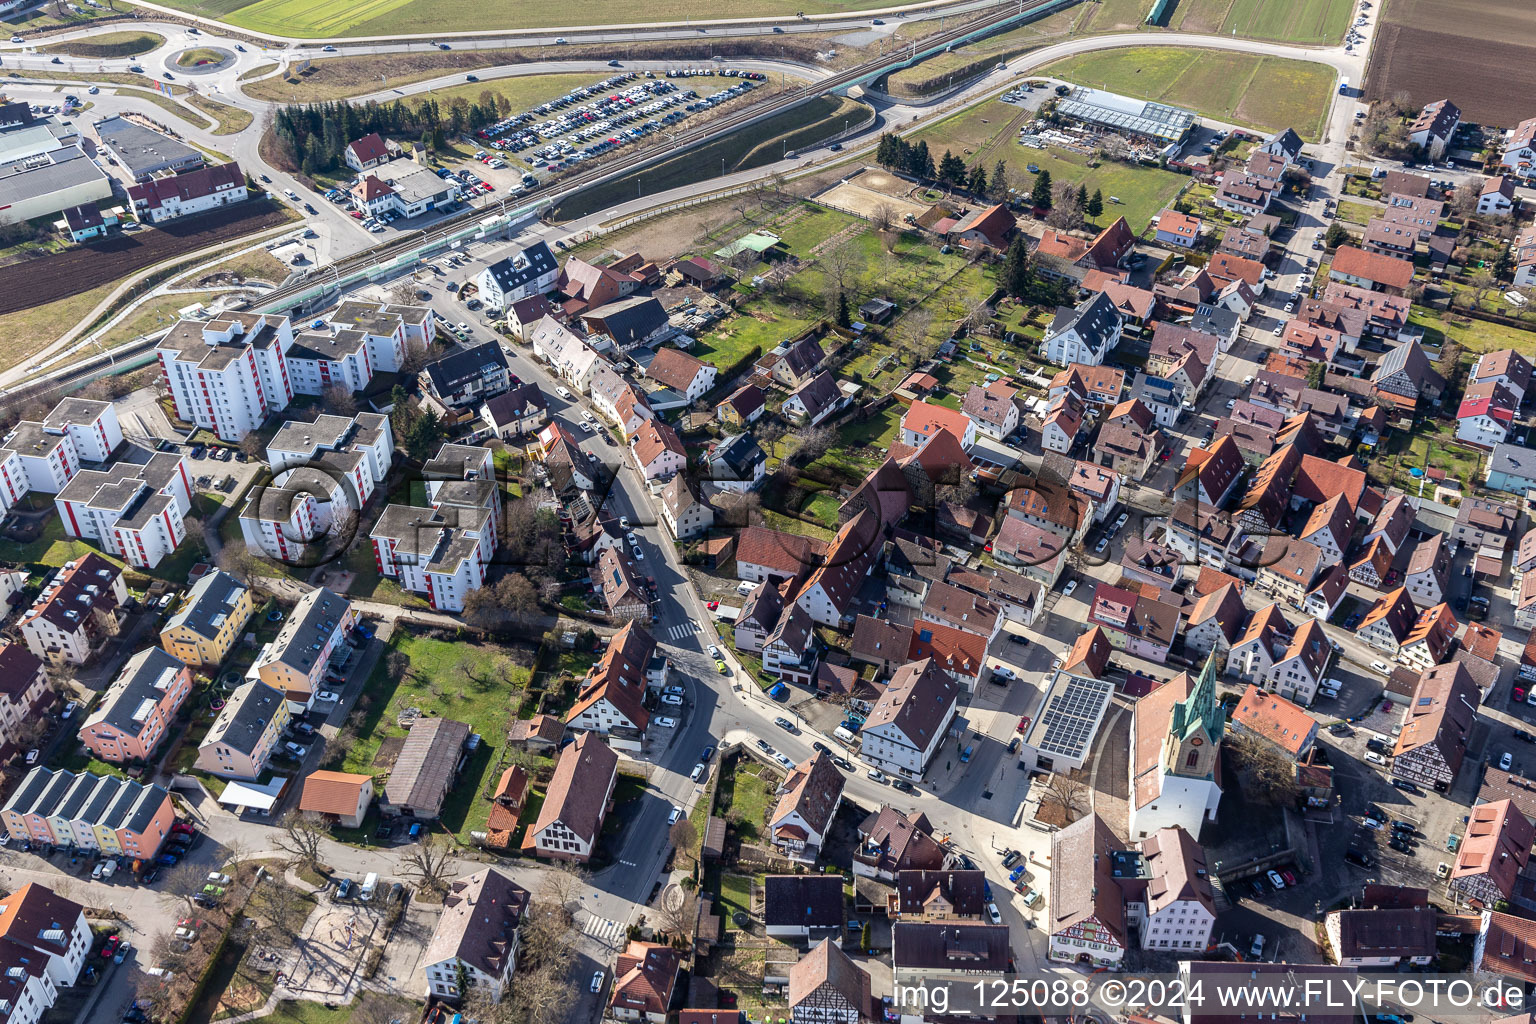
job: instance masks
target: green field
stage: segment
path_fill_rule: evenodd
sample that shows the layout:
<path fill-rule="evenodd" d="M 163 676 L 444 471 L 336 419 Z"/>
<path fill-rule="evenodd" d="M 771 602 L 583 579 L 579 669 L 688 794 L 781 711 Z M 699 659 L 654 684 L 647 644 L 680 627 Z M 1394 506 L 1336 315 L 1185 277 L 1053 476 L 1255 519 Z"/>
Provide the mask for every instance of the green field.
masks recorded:
<path fill-rule="evenodd" d="M 1352 0 L 1178 0 L 1168 20 L 1168 27 L 1174 30 L 1309 44 L 1333 45 L 1341 41 L 1355 5 Z"/>
<path fill-rule="evenodd" d="M 1123 202 L 1119 205 L 1107 205 L 1103 221 L 1106 226 L 1114 216 L 1124 216 L 1134 231 L 1140 233 L 1160 210 L 1164 209 L 1190 178 L 1154 167 L 1107 161 L 1091 168 L 1089 156 L 1072 152 L 1026 148 L 1016 143 L 1017 125 L 1027 114 L 1007 104 L 989 100 L 960 112 L 916 133 L 911 139 L 926 139 L 936 159 L 948 149 L 963 158 L 968 166 L 980 162 L 990 174 L 998 158 L 1004 160 L 1009 168 L 1011 186 L 1022 189 L 1032 187 L 1035 175 L 1028 170 L 1030 163 L 1049 171 L 1055 182 L 1083 183 L 1090 193 L 1099 189 L 1105 197 L 1118 196 Z"/>
<path fill-rule="evenodd" d="M 1214 119 L 1271 131 L 1292 127 L 1305 139 L 1313 142 L 1319 137 L 1335 86 L 1335 72 L 1324 64 L 1232 52 L 1176 47 L 1148 46 L 1086 54 L 1051 63 L 1038 70 L 1043 73 L 1080 84 L 1187 108 Z"/>
<path fill-rule="evenodd" d="M 911 95 L 934 91 L 943 87 L 950 76 L 974 74 L 979 62 L 984 70 L 989 61 L 1005 61 L 1071 33 L 1079 17 L 1093 13 L 1095 5 L 1078 5 L 1052 14 L 1040 19 L 928 58 L 911 67 L 892 72 L 887 78 L 887 89 L 894 94 Z M 904 26 L 899 35 L 904 35 L 906 29 L 927 26 L 926 21 Z"/>
<path fill-rule="evenodd" d="M 126 31 L 95 35 L 88 38 L 47 45 L 39 48 L 41 52 L 58 53 L 89 58 L 121 58 L 135 56 L 152 51 L 165 43 L 165 36 L 150 32 Z"/>
<path fill-rule="evenodd" d="M 168 6 L 241 27 L 276 35 L 306 38 L 427 33 L 443 30 L 494 30 L 562 26 L 594 26 L 750 16 L 760 17 L 849 12 L 887 6 L 886 0 L 760 0 L 748 9 L 722 0 L 701 4 L 675 0 L 661 0 L 641 6 L 616 8 L 603 0 L 569 0 L 561 5 L 538 2 L 486 4 L 476 0 L 266 0 L 169 0 Z"/>
<path fill-rule="evenodd" d="M 1084 30 L 1091 32 L 1111 32 L 1135 29 L 1144 23 L 1154 0 L 1100 0 L 1084 6 L 1090 13 L 1085 17 Z"/>

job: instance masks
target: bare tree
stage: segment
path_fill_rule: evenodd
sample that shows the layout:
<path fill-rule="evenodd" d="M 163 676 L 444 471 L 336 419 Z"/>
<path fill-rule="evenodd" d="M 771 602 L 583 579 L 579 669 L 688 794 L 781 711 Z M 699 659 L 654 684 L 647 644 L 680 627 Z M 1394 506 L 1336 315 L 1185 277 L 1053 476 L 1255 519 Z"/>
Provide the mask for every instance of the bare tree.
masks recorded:
<path fill-rule="evenodd" d="M 1455 219 L 1464 226 L 1476 216 L 1479 200 L 1479 195 L 1475 190 L 1469 187 L 1456 188 L 1450 204 L 1450 210 Z"/>
<path fill-rule="evenodd" d="M 274 840 L 278 847 L 293 856 L 303 868 L 317 869 L 321 862 L 321 849 L 328 832 L 324 824 L 297 811 L 289 811 L 280 819 Z"/>
<path fill-rule="evenodd" d="M 224 544 L 214 558 L 218 568 L 232 576 L 238 581 L 249 587 L 257 577 L 263 575 L 261 559 L 243 544 Z"/>
<path fill-rule="evenodd" d="M 1254 735 L 1241 733 L 1229 737 L 1229 744 L 1243 796 L 1256 803 L 1282 806 L 1294 803 L 1299 795 L 1295 775 L 1295 766 L 1275 746 Z"/>
<path fill-rule="evenodd" d="M 697 829 L 689 819 L 684 817 L 672 825 L 669 831 L 669 839 L 674 849 L 680 854 L 688 858 L 690 862 L 696 860 L 696 850 L 699 839 Z"/>
<path fill-rule="evenodd" d="M 227 872 L 232 875 L 238 875 L 240 868 L 251 857 L 251 850 L 245 842 L 239 839 L 231 839 L 223 843 L 226 868 Z"/>
<path fill-rule="evenodd" d="M 871 225 L 877 232 L 884 234 L 892 231 L 896 223 L 896 215 L 894 210 L 889 204 L 881 203 L 873 211 L 871 217 Z"/>
<path fill-rule="evenodd" d="M 242 438 L 238 446 L 239 450 L 251 459 L 263 459 L 265 455 L 265 447 L 259 434 L 252 430 Z"/>
<path fill-rule="evenodd" d="M 665 893 L 657 910 L 660 925 L 664 931 L 680 937 L 691 937 L 697 922 L 698 906 L 697 900 L 692 893 L 679 889 Z"/>
<path fill-rule="evenodd" d="M 1086 785 L 1078 776 L 1078 772 L 1066 773 L 1057 772 L 1050 775 L 1045 782 L 1046 793 L 1061 807 L 1065 819 L 1069 823 L 1078 817 L 1086 790 Z"/>
<path fill-rule="evenodd" d="M 816 259 L 816 266 L 823 274 L 828 305 L 826 312 L 830 315 L 835 313 L 837 297 L 850 291 L 858 270 L 862 264 L 862 255 L 848 240 L 842 240 L 823 249 Z"/>
<path fill-rule="evenodd" d="M 991 323 L 993 316 L 993 311 L 990 305 L 984 300 L 977 300 L 967 311 L 963 321 L 964 325 L 969 332 L 976 332 Z"/>
<path fill-rule="evenodd" d="M 557 906 L 565 907 L 578 901 L 590 884 L 585 869 L 577 865 L 565 863 L 557 863 L 546 873 L 540 889 L 541 895 Z"/>
<path fill-rule="evenodd" d="M 350 1024 L 393 1024 L 397 1021 L 412 1020 L 418 1015 L 419 1009 L 415 1004 L 392 994 L 370 990 L 363 990 L 360 994 L 349 1015 Z"/>
<path fill-rule="evenodd" d="M 345 416 L 355 415 L 358 409 L 356 398 L 351 390 L 341 385 L 334 385 L 325 389 L 322 395 L 322 404 L 330 412 L 336 415 Z"/>
<path fill-rule="evenodd" d="M 246 906 L 246 913 L 258 919 L 260 933 L 266 941 L 276 944 L 291 944 L 302 935 L 304 926 L 315 906 L 314 899 L 277 877 L 253 890 Z"/>
<path fill-rule="evenodd" d="M 172 913 L 185 912 L 190 915 L 197 913 L 198 905 L 194 898 L 207 883 L 206 877 L 208 872 L 203 868 L 189 861 L 184 861 L 168 870 L 159 885 L 158 900 Z"/>
<path fill-rule="evenodd" d="M 895 335 L 895 348 L 907 363 L 915 365 L 931 354 L 928 336 L 933 323 L 933 314 L 925 308 L 920 307 L 909 311 L 902 319 Z"/>
<path fill-rule="evenodd" d="M 1491 268 L 1485 266 L 1473 270 L 1468 277 L 1468 282 L 1473 292 L 1473 298 L 1474 306 L 1480 306 L 1486 294 L 1498 284 L 1497 279 Z"/>
<path fill-rule="evenodd" d="M 442 893 L 448 890 L 449 873 L 457 852 L 456 846 L 451 837 L 442 833 L 432 833 L 414 847 L 401 861 L 401 871 L 417 880 L 419 887 L 435 893 Z"/>
<path fill-rule="evenodd" d="M 827 426 L 815 426 L 800 434 L 800 441 L 795 450 L 795 458 L 802 465 L 808 465 L 826 453 L 837 440 L 837 435 Z"/>

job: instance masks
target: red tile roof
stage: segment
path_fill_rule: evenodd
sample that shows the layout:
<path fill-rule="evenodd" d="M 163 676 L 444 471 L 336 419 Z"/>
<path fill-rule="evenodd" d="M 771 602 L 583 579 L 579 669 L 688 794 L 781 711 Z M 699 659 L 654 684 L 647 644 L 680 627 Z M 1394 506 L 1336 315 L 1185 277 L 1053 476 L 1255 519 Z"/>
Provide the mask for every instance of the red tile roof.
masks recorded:
<path fill-rule="evenodd" d="M 1370 252 L 1348 245 L 1340 245 L 1330 268 L 1330 272 L 1370 281 L 1388 287 L 1404 290 L 1411 284 L 1414 268 L 1412 262 L 1394 257 Z"/>

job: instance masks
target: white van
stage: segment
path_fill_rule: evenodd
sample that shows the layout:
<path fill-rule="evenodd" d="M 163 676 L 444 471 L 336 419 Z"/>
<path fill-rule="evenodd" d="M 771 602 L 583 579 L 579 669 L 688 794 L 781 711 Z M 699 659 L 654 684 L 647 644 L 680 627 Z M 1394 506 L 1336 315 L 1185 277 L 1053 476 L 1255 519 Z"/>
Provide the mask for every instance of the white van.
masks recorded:
<path fill-rule="evenodd" d="M 298 196 L 291 188 L 283 188 L 283 194 L 292 201 L 298 201 Z"/>
<path fill-rule="evenodd" d="M 844 727 L 840 726 L 833 731 L 834 738 L 847 744 L 851 744 L 855 742 L 856 738 L 854 734 Z"/>
<path fill-rule="evenodd" d="M 371 900 L 377 887 L 378 877 L 377 873 L 369 872 L 364 879 L 361 887 L 359 898 L 364 901 Z"/>

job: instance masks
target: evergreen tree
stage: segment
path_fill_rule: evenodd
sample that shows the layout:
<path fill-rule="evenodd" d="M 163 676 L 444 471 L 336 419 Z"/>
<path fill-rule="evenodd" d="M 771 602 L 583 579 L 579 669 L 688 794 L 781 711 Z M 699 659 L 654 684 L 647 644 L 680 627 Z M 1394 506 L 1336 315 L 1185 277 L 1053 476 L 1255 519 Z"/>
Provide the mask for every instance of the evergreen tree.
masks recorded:
<path fill-rule="evenodd" d="M 1009 184 L 1006 162 L 1000 158 L 996 163 L 990 178 L 990 187 L 993 198 L 999 202 L 1006 202 L 1008 198 Z"/>
<path fill-rule="evenodd" d="M 1089 197 L 1085 184 L 1080 184 L 1076 197 L 1078 209 L 1085 209 L 1089 201 Z"/>
<path fill-rule="evenodd" d="M 1096 190 L 1084 205 L 1085 211 L 1090 219 L 1095 220 L 1103 213 L 1104 205 L 1102 194 L 1100 190 Z"/>
<path fill-rule="evenodd" d="M 931 180 L 934 176 L 931 170 L 933 162 L 929 152 L 926 140 L 921 140 L 914 146 L 909 148 L 906 155 L 905 168 L 909 174 L 920 179 Z"/>
<path fill-rule="evenodd" d="M 949 186 L 963 186 L 966 179 L 966 171 L 963 160 L 946 150 L 938 166 L 938 177 L 941 182 Z"/>
<path fill-rule="evenodd" d="M 847 329 L 851 326 L 851 317 L 847 298 L 845 293 L 839 292 L 838 294 L 836 312 L 836 322 L 837 326 Z"/>
<path fill-rule="evenodd" d="M 971 171 L 968 186 L 969 191 L 978 198 L 984 198 L 987 193 L 987 178 L 984 170 L 979 164 Z"/>
<path fill-rule="evenodd" d="M 999 284 L 1007 295 L 1016 299 L 1023 299 L 1027 294 L 1032 281 L 1032 270 L 1027 246 L 1022 237 L 1016 237 L 1006 251 L 999 274 Z"/>
<path fill-rule="evenodd" d="M 1041 170 L 1037 176 L 1031 194 L 1031 201 L 1036 208 L 1049 209 L 1053 204 L 1052 191 L 1052 180 L 1048 170 Z"/>

